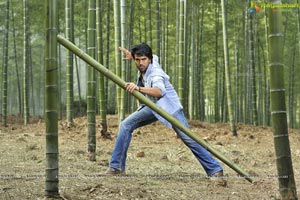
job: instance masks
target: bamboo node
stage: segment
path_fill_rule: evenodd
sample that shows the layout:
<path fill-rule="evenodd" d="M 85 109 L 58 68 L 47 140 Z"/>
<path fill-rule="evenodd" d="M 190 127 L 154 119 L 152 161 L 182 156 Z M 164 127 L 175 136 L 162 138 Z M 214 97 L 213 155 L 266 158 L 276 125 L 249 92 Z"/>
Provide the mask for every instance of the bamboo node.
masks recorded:
<path fill-rule="evenodd" d="M 286 111 L 272 111 L 271 114 L 286 114 Z"/>
<path fill-rule="evenodd" d="M 284 34 L 280 32 L 278 33 L 269 34 L 268 38 L 269 36 L 269 38 L 276 37 L 283 37 L 284 35 Z"/>
<path fill-rule="evenodd" d="M 270 67 L 274 66 L 275 67 L 282 67 L 285 65 L 283 63 L 273 62 L 271 63 L 269 63 L 268 66 Z"/>
<path fill-rule="evenodd" d="M 274 139 L 285 137 L 288 137 L 288 134 L 282 134 L 278 135 L 274 135 L 274 137 L 273 135 Z"/>
<path fill-rule="evenodd" d="M 287 91 L 283 88 L 281 89 L 270 89 L 270 92 L 283 92 Z"/>

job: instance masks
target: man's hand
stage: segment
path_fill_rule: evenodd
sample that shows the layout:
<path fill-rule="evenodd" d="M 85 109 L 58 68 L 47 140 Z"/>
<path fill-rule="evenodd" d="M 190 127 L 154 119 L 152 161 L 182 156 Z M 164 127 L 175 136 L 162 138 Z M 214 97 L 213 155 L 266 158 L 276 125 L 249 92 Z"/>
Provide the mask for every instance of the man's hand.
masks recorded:
<path fill-rule="evenodd" d="M 131 93 L 135 90 L 138 90 L 139 92 L 139 87 L 135 84 L 131 82 L 127 82 L 129 83 L 125 83 L 125 87 L 128 92 Z"/>
<path fill-rule="evenodd" d="M 163 96 L 162 95 L 161 89 L 157 88 L 150 88 L 144 87 L 140 87 L 135 84 L 131 82 L 127 82 L 126 84 L 125 82 L 125 86 L 126 90 L 130 93 L 133 93 L 134 90 L 136 90 L 143 94 L 146 94 L 150 96 L 159 98 Z"/>
<path fill-rule="evenodd" d="M 127 50 L 127 49 L 123 47 L 119 47 L 119 50 L 123 52 L 125 54 L 125 58 L 122 59 L 124 60 L 131 60 L 132 58 L 131 52 Z"/>

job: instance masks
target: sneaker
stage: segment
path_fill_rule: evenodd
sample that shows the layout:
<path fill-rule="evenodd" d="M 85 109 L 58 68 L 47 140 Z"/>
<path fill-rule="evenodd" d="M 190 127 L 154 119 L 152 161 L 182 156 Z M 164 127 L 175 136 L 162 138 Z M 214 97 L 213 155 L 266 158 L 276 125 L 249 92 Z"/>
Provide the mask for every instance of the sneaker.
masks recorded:
<path fill-rule="evenodd" d="M 116 168 L 109 167 L 106 171 L 105 174 L 110 175 L 120 175 L 125 174 L 125 170 L 116 169 Z"/>

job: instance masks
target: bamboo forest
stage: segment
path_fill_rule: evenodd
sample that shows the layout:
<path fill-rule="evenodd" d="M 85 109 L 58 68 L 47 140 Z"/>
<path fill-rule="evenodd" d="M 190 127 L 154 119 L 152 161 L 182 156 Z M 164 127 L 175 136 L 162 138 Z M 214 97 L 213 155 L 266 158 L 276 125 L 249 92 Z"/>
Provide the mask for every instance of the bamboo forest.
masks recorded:
<path fill-rule="evenodd" d="M 272 199 L 299 200 L 300 168 L 300 5 L 299 0 L 66 0 L 0 0 L 1 73 L 0 84 L 0 155 L 0 199 L 62 199 L 66 200 L 89 199 L 198 199 Z M 136 50 L 142 46 L 147 49 Z"/>

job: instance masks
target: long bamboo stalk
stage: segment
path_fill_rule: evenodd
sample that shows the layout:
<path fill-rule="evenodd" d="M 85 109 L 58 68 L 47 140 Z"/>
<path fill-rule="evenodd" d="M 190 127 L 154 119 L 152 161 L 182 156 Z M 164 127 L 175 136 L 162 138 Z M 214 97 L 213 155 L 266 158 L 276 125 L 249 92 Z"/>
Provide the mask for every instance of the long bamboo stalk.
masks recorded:
<path fill-rule="evenodd" d="M 73 105 L 74 101 L 73 82 L 73 54 L 70 52 L 67 53 L 66 73 L 66 115 L 68 126 L 70 126 L 73 122 Z M 72 10 L 73 4 L 73 0 L 65 0 L 65 7 L 66 27 L 66 38 L 71 41 L 75 40 L 74 39 L 73 34 L 73 22 L 74 24 L 73 15 L 73 8 Z"/>
<path fill-rule="evenodd" d="M 3 57 L 3 61 L 2 78 L 3 76 L 2 83 L 2 106 L 2 125 L 3 127 L 7 126 L 7 93 L 8 85 L 7 78 L 8 60 L 8 48 L 9 30 L 9 12 L 10 2 L 7 0 L 6 3 L 6 12 L 5 27 L 4 42 Z"/>
<path fill-rule="evenodd" d="M 253 14 L 250 14 L 249 19 L 249 33 L 250 37 L 249 44 L 249 49 L 250 53 L 249 57 L 250 71 L 250 76 L 252 91 L 252 117 L 253 125 L 257 126 L 258 124 L 258 119 L 257 102 L 257 98 L 256 79 L 256 73 L 255 68 L 256 70 L 255 61 L 255 54 L 254 33 L 254 25 L 253 27 L 254 22 L 254 18 Z"/>
<path fill-rule="evenodd" d="M 127 38 L 126 33 L 126 4 L 125 0 L 120 0 L 120 35 L 121 33 L 120 38 L 121 45 L 122 47 L 126 46 L 126 42 Z M 120 100 L 120 107 L 119 120 L 122 121 L 125 117 L 126 110 L 125 108 L 126 104 L 125 91 L 120 89 L 121 90 L 120 95 L 121 93 Z M 126 71 L 125 62 L 121 62 L 121 66 L 120 64 L 121 70 L 121 77 L 124 81 L 126 76 Z M 117 50 L 119 54 L 120 52 L 118 48 L 117 47 L 116 52 Z"/>
<path fill-rule="evenodd" d="M 87 93 L 87 113 L 88 125 L 87 129 L 88 133 L 88 148 L 89 158 L 87 158 L 91 161 L 95 161 L 96 159 L 96 104 L 96 73 L 94 69 L 90 68 L 88 68 Z M 88 19 L 88 53 L 91 57 L 95 58 L 96 56 L 96 0 L 89 0 Z"/>
<path fill-rule="evenodd" d="M 45 58 L 45 69 L 46 73 L 45 88 L 45 111 L 46 133 L 46 167 L 45 190 L 45 196 L 59 196 L 59 191 L 58 186 L 59 178 L 58 174 L 59 170 L 58 159 L 59 155 L 58 146 L 58 94 L 57 80 L 58 76 L 57 49 L 57 38 L 55 37 L 57 34 L 57 0 L 47 0 L 45 3 L 47 16 L 46 17 L 46 35 Z"/>
<path fill-rule="evenodd" d="M 120 4 L 119 0 L 115 0 L 113 1 L 114 19 L 114 32 L 115 32 L 114 36 L 115 42 L 114 41 L 115 61 L 115 70 L 117 75 L 120 76 L 121 76 L 121 54 L 119 50 L 120 45 L 121 46 L 120 19 Z M 120 122 L 122 118 L 121 113 L 121 105 L 122 97 L 121 90 L 118 86 L 116 89 L 117 96 L 116 94 L 117 104 L 117 111 L 119 120 Z"/>
<path fill-rule="evenodd" d="M 180 101 L 180 102 L 184 102 L 184 89 L 185 91 L 184 84 L 184 59 L 185 61 L 184 54 L 184 46 L 185 48 L 184 37 L 184 0 L 180 0 L 180 5 L 179 3 L 180 8 L 179 17 L 179 38 L 178 42 L 179 47 L 178 52 L 179 50 L 178 58 L 179 56 L 178 65 L 178 94 Z"/>
<path fill-rule="evenodd" d="M 271 117 L 273 132 L 274 144 L 278 177 L 279 189 L 281 196 L 282 200 L 293 199 L 297 199 L 297 191 L 294 176 L 291 153 L 289 139 L 287 120 L 286 106 L 285 99 L 286 97 L 285 92 L 284 69 L 284 57 L 283 50 L 284 34 L 284 30 L 282 24 L 282 14 L 279 8 L 275 13 L 273 9 L 268 9 L 269 23 L 269 31 L 268 35 L 269 39 L 269 58 L 270 80 L 270 90 L 271 112 Z M 276 5 L 280 5 L 282 0 L 274 0 L 269 3 Z"/>
<path fill-rule="evenodd" d="M 28 125 L 29 121 L 29 75 L 29 66 L 30 62 L 29 57 L 30 57 L 29 50 L 29 30 L 28 11 L 28 4 L 27 0 L 23 0 L 23 7 L 24 16 L 23 14 L 24 22 L 24 29 L 23 38 L 24 36 L 23 45 L 24 45 L 23 48 L 24 53 L 23 54 L 23 97 L 24 115 L 24 125 Z"/>
<path fill-rule="evenodd" d="M 246 172 L 223 155 L 218 151 L 214 149 L 210 144 L 206 142 L 188 128 L 183 125 L 176 119 L 143 95 L 137 91 L 133 91 L 132 95 L 147 105 L 147 106 L 170 122 L 172 124 L 185 133 L 194 140 L 227 165 L 234 170 L 239 173 L 243 177 L 250 182 L 253 182 L 252 178 Z M 125 82 L 91 57 L 84 52 L 69 41 L 62 37 L 63 36 L 58 35 L 57 38 L 59 43 L 63 45 L 66 48 L 71 51 L 98 71 L 118 85 L 125 90 Z"/>
<path fill-rule="evenodd" d="M 107 93 L 105 89 L 105 78 L 102 74 L 98 74 L 98 85 L 99 101 L 99 105 L 100 123 L 101 129 L 100 131 L 102 136 L 106 136 L 108 135 L 107 130 L 107 117 L 106 119 L 107 113 L 107 108 L 106 93 Z M 97 57 L 99 62 L 103 64 L 103 56 L 104 52 L 103 47 L 103 28 L 102 30 L 103 22 L 103 18 L 102 20 L 103 14 L 103 8 L 101 0 L 97 0 L 96 3 L 96 15 L 97 21 L 96 19 L 97 45 Z"/>
<path fill-rule="evenodd" d="M 19 71 L 17 55 L 17 50 L 16 39 L 16 35 L 15 20 L 13 7 L 11 11 L 12 13 L 12 17 L 13 37 L 14 53 L 15 64 L 16 72 L 17 83 L 18 93 L 19 114 L 21 115 L 22 113 L 22 102 L 21 87 Z"/>
<path fill-rule="evenodd" d="M 233 106 L 232 96 L 231 83 L 229 64 L 229 54 L 228 45 L 227 26 L 227 22 L 226 18 L 227 16 L 225 2 L 226 4 L 225 0 L 221 0 L 222 14 L 223 34 L 223 40 L 224 54 L 225 74 L 226 86 L 227 104 L 229 119 L 231 126 L 231 130 L 233 134 L 233 136 L 237 136 L 237 132 L 235 120 Z"/>

